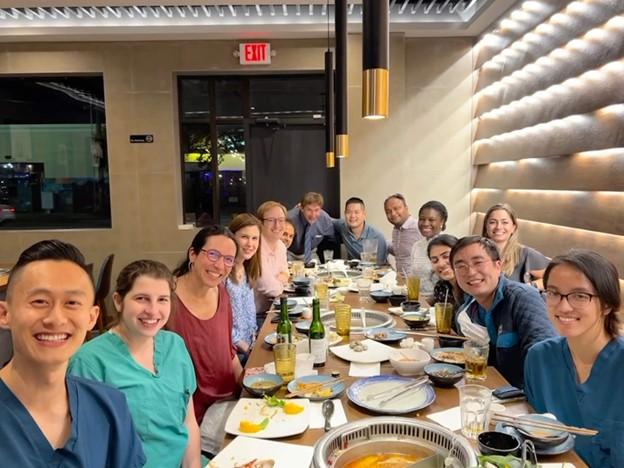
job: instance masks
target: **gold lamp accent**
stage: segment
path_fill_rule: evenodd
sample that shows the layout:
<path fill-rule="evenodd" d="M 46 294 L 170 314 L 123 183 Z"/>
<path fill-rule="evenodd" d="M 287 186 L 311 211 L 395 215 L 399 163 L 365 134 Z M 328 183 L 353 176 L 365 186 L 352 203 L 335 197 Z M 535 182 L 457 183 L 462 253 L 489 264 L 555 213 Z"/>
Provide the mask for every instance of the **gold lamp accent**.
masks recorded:
<path fill-rule="evenodd" d="M 363 70 L 363 76 L 362 87 L 363 91 L 362 100 L 362 111 L 364 118 L 374 120 L 387 118 L 389 113 L 389 70 L 381 68 Z"/>
<path fill-rule="evenodd" d="M 388 118 L 389 112 L 389 10 L 387 1 L 373 0 L 363 0 L 363 32 L 362 51 L 363 67 L 362 90 L 362 117 L 366 119 L 379 119 Z"/>
<path fill-rule="evenodd" d="M 326 157 L 326 168 L 334 168 L 335 166 L 335 156 L 334 152 L 327 152 L 325 153 Z"/>
<path fill-rule="evenodd" d="M 337 134 L 335 142 L 335 150 L 337 158 L 345 158 L 349 156 L 349 134 Z"/>

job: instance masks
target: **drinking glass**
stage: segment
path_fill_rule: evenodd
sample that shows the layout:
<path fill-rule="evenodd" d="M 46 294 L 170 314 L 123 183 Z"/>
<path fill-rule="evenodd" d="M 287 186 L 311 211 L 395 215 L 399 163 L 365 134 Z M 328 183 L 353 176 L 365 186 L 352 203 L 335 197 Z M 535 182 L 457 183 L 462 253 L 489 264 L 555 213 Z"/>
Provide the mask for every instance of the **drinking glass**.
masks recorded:
<path fill-rule="evenodd" d="M 343 338 L 349 339 L 351 324 L 351 305 L 340 303 L 335 305 L 335 313 L 336 333 Z"/>
<path fill-rule="evenodd" d="M 469 384 L 459 387 L 459 393 L 462 433 L 470 439 L 476 439 L 479 434 L 487 429 L 487 416 L 491 400 L 491 390 L 485 386 Z"/>
<path fill-rule="evenodd" d="M 376 264 L 377 260 L 378 243 L 378 239 L 362 239 L 362 246 L 361 261 L 363 265 L 371 265 Z"/>
<path fill-rule="evenodd" d="M 317 278 L 314 283 L 314 296 L 319 299 L 321 309 L 329 309 L 329 288 L 327 282 L 322 278 Z"/>
<path fill-rule="evenodd" d="M 333 260 L 334 252 L 333 250 L 324 250 L 323 253 L 325 263 L 327 263 Z"/>
<path fill-rule="evenodd" d="M 304 274 L 304 262 L 299 260 L 296 260 L 292 262 L 292 274 L 293 278 L 302 277 Z"/>
<path fill-rule="evenodd" d="M 286 384 L 294 379 L 296 362 L 296 345 L 292 343 L 278 343 L 273 346 L 274 357 L 276 373 L 281 377 Z"/>
<path fill-rule="evenodd" d="M 407 277 L 407 290 L 408 300 L 413 301 L 419 301 L 420 281 L 420 277 L 412 275 Z"/>
<path fill-rule="evenodd" d="M 435 311 L 436 329 L 438 333 L 446 334 L 450 333 L 451 329 L 453 314 L 453 305 L 449 303 L 439 303 L 434 304 Z"/>
<path fill-rule="evenodd" d="M 366 329 L 366 304 L 373 302 L 373 301 L 370 297 L 370 290 L 372 283 L 372 279 L 362 277 L 357 279 L 356 284 L 358 288 L 359 301 L 361 310 L 362 324 L 363 328 Z"/>
<path fill-rule="evenodd" d="M 468 341 L 463 344 L 466 370 L 465 375 L 466 379 L 473 380 L 485 380 L 487 376 L 486 373 L 489 351 L 489 343 L 484 343 L 476 341 Z"/>

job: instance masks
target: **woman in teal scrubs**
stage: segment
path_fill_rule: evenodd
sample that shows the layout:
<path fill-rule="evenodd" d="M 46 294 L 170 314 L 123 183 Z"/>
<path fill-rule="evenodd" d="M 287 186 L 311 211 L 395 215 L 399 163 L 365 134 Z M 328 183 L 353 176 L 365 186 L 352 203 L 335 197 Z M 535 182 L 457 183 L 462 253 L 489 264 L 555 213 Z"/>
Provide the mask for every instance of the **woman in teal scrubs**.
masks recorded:
<path fill-rule="evenodd" d="M 113 299 L 118 315 L 118 322 L 107 332 L 82 346 L 71 359 L 69 373 L 107 383 L 119 389 L 126 395 L 134 423 L 140 436 L 147 459 L 146 467 L 173 468 L 200 468 L 199 430 L 194 415 L 192 396 L 196 388 L 195 374 L 191 360 L 183 341 L 177 334 L 162 330 L 170 315 L 173 286 L 173 278 L 166 266 L 158 262 L 147 260 L 140 260 L 127 265 L 119 274 Z"/>
<path fill-rule="evenodd" d="M 550 319 L 561 336 L 538 343 L 529 350 L 525 363 L 525 391 L 529 401 L 536 411 L 552 413 L 565 424 L 599 430 L 596 436 L 576 436 L 575 450 L 591 468 L 624 467 L 624 394 L 621 390 L 624 386 L 624 338 L 620 336 L 621 324 L 620 312 L 621 298 L 618 272 L 612 263 L 595 252 L 584 250 L 572 250 L 568 254 L 554 258 L 547 268 L 544 276 L 545 296 Z"/>

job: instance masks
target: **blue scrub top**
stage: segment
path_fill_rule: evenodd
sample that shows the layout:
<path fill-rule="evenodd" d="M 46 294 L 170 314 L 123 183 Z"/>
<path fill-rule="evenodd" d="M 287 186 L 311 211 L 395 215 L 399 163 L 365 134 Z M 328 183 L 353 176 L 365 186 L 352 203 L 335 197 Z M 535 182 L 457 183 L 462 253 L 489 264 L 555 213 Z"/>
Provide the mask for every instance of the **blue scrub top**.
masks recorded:
<path fill-rule="evenodd" d="M 28 411 L 5 384 L 0 379 L 0 465 L 4 467 L 35 468 L 48 467 L 77 468 L 142 467 L 146 461 L 140 441 L 134 427 L 124 395 L 117 390 L 104 384 L 68 375 L 66 381 L 71 419 L 71 433 L 64 447 L 54 450 Z"/>
<path fill-rule="evenodd" d="M 613 338 L 600 352 L 592 368 L 588 379 L 583 383 L 578 383 L 576 370 L 566 339 L 562 337 L 549 339 L 535 345 L 529 350 L 525 363 L 525 392 L 530 403 L 537 412 L 548 412 L 554 414 L 558 420 L 566 424 L 599 430 L 599 434 L 592 437 L 576 435 L 575 450 L 590 467 L 603 468 L 624 468 L 624 376 L 624 337 Z"/>

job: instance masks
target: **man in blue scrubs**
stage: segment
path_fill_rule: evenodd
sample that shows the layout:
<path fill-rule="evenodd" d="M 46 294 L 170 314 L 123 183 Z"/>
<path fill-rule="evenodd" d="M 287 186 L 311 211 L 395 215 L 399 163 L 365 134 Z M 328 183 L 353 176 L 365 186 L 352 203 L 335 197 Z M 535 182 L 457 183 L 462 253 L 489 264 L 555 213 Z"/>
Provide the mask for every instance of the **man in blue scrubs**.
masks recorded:
<path fill-rule="evenodd" d="M 145 459 L 141 443 L 136 433 L 125 398 L 122 393 L 106 385 L 66 374 L 69 359 L 82 343 L 88 330 L 94 326 L 99 310 L 94 304 L 94 288 L 83 257 L 76 247 L 57 240 L 47 240 L 35 244 L 24 251 L 10 274 L 7 290 L 6 302 L 0 302 L 0 327 L 10 330 L 13 342 L 13 357 L 0 373 L 0 462 L 2 466 L 26 468 L 48 466 L 103 468 L 108 467 L 143 467 Z"/>

